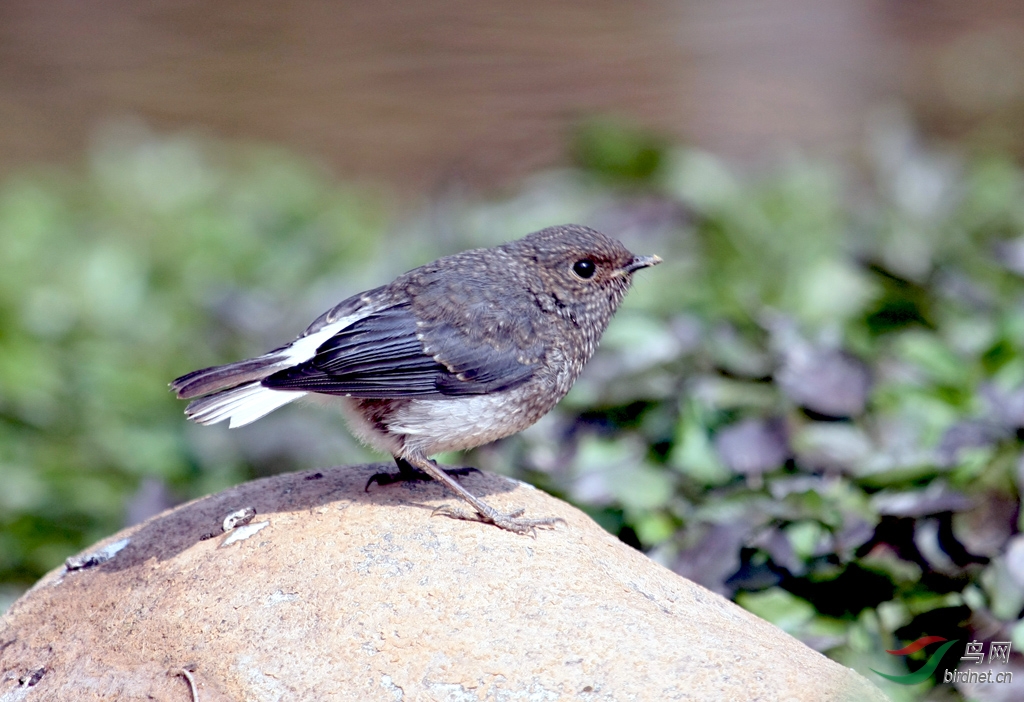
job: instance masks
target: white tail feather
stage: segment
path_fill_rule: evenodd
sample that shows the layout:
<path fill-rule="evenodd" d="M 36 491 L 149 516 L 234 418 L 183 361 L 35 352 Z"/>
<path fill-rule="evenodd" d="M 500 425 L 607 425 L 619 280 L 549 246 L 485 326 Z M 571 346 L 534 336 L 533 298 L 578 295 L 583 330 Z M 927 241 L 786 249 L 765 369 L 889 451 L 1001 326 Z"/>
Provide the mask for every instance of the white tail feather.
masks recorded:
<path fill-rule="evenodd" d="M 229 420 L 229 427 L 234 428 L 246 425 L 303 396 L 307 392 L 286 391 L 276 390 L 264 387 L 258 382 L 252 382 L 193 401 L 186 410 L 186 416 L 197 423 L 207 425 Z"/>

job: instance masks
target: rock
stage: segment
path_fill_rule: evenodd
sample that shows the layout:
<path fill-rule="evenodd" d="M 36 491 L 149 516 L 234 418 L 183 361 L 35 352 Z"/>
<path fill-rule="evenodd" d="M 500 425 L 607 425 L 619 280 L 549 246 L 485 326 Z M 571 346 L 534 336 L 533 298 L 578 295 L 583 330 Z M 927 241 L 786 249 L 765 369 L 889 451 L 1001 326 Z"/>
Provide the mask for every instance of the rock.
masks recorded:
<path fill-rule="evenodd" d="M 456 501 L 435 483 L 363 488 L 375 465 L 276 476 L 244 484 L 173 509 L 111 537 L 44 577 L 0 619 L 0 700 L 120 700 L 409 700 L 672 700 L 885 700 L 884 696 L 865 679 L 721 597 L 678 576 L 610 536 L 578 510 L 528 486 L 493 475 L 470 475 L 464 484 L 499 508 L 525 507 L 527 516 L 560 516 L 565 522 L 532 538 L 501 531 L 495 527 L 431 514 L 439 505 Z M 224 532 L 225 517 L 250 507 L 255 517 Z"/>

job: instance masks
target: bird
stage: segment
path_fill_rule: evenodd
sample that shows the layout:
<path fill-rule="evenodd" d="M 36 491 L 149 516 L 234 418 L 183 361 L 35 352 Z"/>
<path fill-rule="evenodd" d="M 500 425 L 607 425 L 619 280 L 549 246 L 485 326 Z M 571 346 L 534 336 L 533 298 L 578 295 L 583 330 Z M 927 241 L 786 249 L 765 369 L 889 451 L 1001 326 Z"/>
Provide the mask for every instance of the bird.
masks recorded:
<path fill-rule="evenodd" d="M 190 372 L 169 384 L 178 398 L 191 400 L 184 412 L 189 419 L 204 426 L 226 421 L 231 428 L 244 426 L 302 397 L 326 397 L 339 407 L 353 435 L 367 445 L 394 457 L 398 474 L 378 473 L 366 484 L 435 479 L 472 506 L 472 512 L 446 506 L 438 509 L 454 518 L 484 522 L 521 535 L 552 526 L 560 519 L 523 517 L 524 509 L 502 512 L 485 503 L 456 480 L 474 468 L 444 469 L 429 457 L 443 452 L 467 450 L 522 431 L 548 413 L 567 393 L 594 352 L 607 325 L 629 289 L 634 272 L 661 263 L 660 256 L 635 256 L 614 238 L 586 226 L 569 224 L 549 227 L 504 244 L 459 252 L 406 272 L 388 284 L 348 297 L 317 318 L 293 341 L 258 357 Z"/>

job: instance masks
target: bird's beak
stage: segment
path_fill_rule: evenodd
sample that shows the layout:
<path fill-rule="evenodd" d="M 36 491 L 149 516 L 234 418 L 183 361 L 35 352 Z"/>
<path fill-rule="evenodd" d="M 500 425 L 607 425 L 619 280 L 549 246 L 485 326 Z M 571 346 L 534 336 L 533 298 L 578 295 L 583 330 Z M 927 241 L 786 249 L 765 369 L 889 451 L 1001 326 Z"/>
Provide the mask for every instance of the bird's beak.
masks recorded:
<path fill-rule="evenodd" d="M 631 262 L 623 269 L 625 273 L 632 273 L 640 269 L 656 265 L 662 262 L 662 258 L 656 255 L 652 255 L 650 256 L 635 256 Z"/>

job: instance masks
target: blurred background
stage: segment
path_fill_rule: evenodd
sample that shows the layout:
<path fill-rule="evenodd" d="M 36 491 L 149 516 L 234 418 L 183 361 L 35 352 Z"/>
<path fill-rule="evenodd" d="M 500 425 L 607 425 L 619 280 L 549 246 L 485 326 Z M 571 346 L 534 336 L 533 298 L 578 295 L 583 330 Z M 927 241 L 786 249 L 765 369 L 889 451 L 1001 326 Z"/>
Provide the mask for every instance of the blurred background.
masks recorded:
<path fill-rule="evenodd" d="M 293 337 L 332 303 L 441 255 L 514 238 L 549 224 L 574 221 L 602 228 L 639 253 L 659 253 L 667 262 L 640 277 L 579 384 L 554 413 L 520 436 L 447 460 L 514 475 L 575 503 L 626 542 L 864 673 L 897 700 L 1007 700 L 1024 698 L 1024 538 L 1019 507 L 1024 471 L 1024 7 L 1016 0 L 696 0 L 467 2 L 30 2 L 7 0 L 0 13 L 0 612 L 41 575 L 92 542 L 172 505 L 256 476 L 379 459 L 351 441 L 339 417 L 311 407 L 288 407 L 243 430 L 190 426 L 165 385 L 183 372 L 260 353 Z M 907 658 L 885 654 L 923 635 L 1012 643 L 1014 655 L 989 667 L 1017 671 L 1017 684 L 949 685 L 940 677 L 912 687 L 889 684 L 870 669 L 897 674 L 919 667 L 928 650 Z"/>

